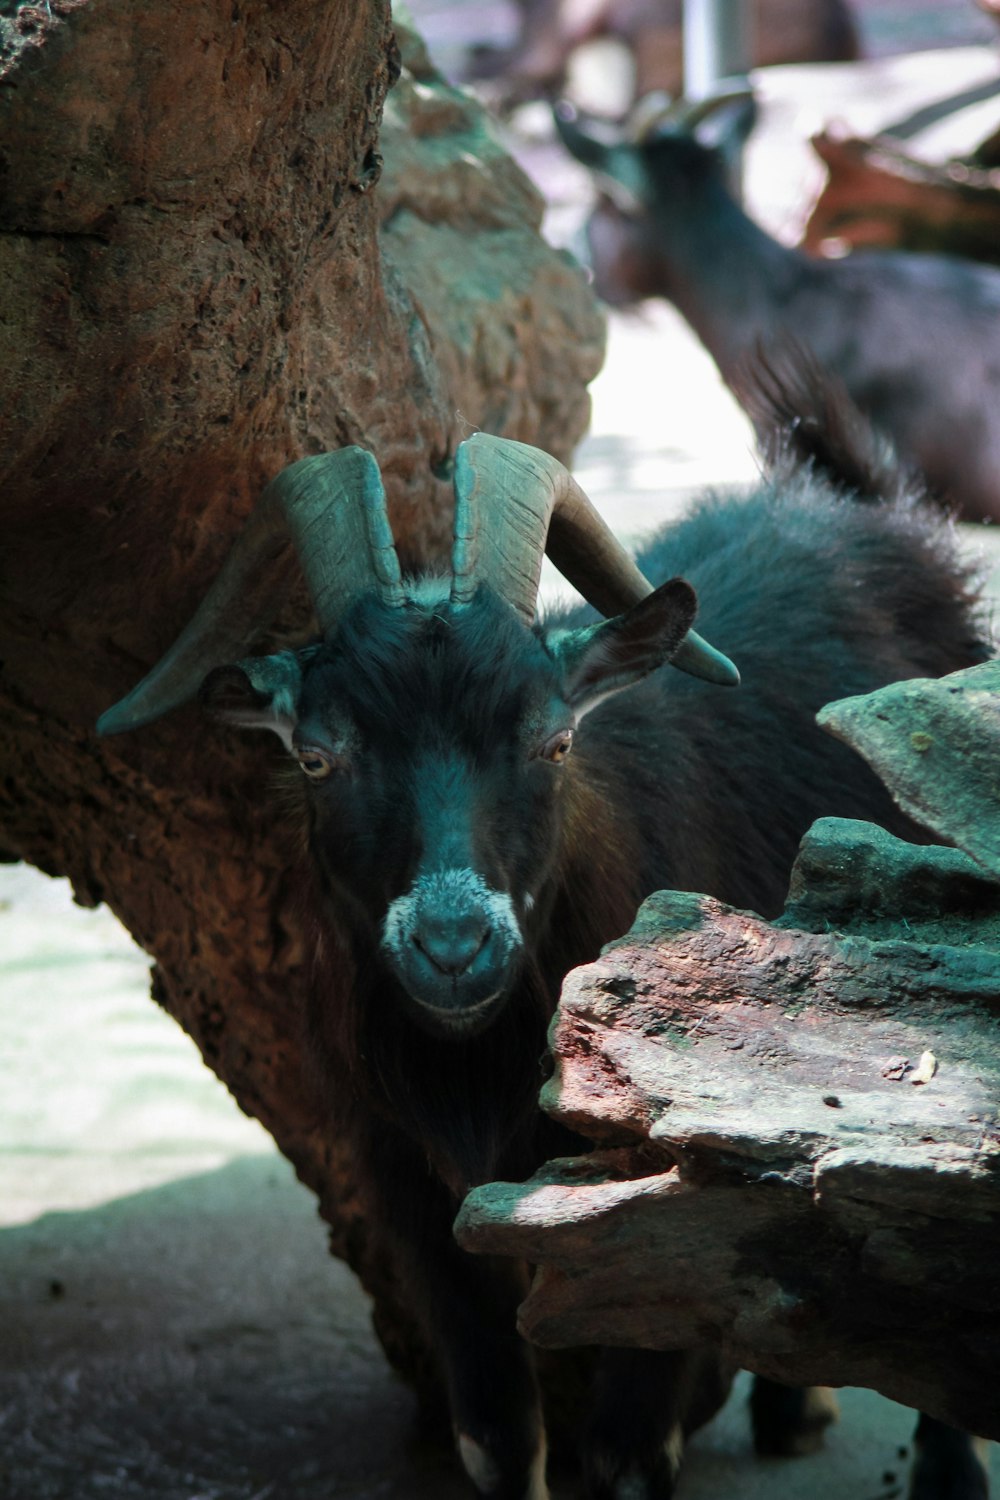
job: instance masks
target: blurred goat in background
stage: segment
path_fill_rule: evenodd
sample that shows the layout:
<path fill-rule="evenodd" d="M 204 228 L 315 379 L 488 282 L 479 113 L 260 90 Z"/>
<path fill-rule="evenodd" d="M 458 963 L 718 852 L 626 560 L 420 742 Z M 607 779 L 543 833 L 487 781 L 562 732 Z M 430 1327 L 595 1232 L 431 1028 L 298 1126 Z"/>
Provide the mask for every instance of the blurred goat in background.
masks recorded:
<path fill-rule="evenodd" d="M 736 83 L 699 102 L 642 100 L 626 127 L 587 125 L 565 104 L 556 111 L 558 131 L 567 149 L 592 172 L 600 196 L 586 227 L 597 292 L 610 304 L 622 307 L 653 296 L 670 299 L 716 361 L 723 379 L 755 418 L 745 370 L 757 351 L 798 344 L 843 385 L 862 412 L 892 440 L 902 461 L 918 467 L 932 493 L 967 519 L 1000 519 L 1000 269 L 954 257 L 886 250 L 859 251 L 840 259 L 821 259 L 780 243 L 749 218 L 731 186 L 729 164 L 751 130 L 757 112 L 748 87 Z"/>

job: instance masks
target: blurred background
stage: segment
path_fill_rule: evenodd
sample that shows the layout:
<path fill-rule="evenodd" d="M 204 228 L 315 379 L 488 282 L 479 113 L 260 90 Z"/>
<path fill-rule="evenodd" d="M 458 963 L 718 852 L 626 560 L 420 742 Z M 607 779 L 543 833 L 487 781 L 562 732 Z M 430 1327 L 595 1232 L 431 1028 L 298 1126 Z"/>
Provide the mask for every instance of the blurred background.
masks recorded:
<path fill-rule="evenodd" d="M 347 1269 L 329 1258 L 315 1206 L 261 1128 L 241 1114 L 187 1039 L 148 997 L 148 962 L 107 910 L 77 909 L 66 885 L 23 866 L 0 867 L 0 1334 L 0 1498 L 7 1499 L 311 1500 L 315 1497 L 448 1497 L 465 1493 L 446 1455 L 414 1445 L 410 1396 L 389 1371 L 370 1331 L 365 1300 Z M 786 243 L 797 243 L 824 173 L 808 136 L 833 120 L 862 137 L 950 95 L 988 94 L 909 138 L 906 150 L 930 163 L 968 154 L 1000 124 L 998 23 L 972 1 L 852 0 L 857 60 L 786 63 L 754 72 L 760 115 L 745 157 L 745 203 L 757 220 Z M 671 306 L 657 300 L 609 316 L 607 363 L 593 385 L 593 425 L 578 454 L 575 473 L 621 535 L 631 540 L 675 513 L 703 486 L 751 481 L 757 472 L 752 430 L 703 349 Z M 514 3 L 419 0 L 409 8 L 441 71 L 476 90 L 496 112 L 497 130 L 546 199 L 545 233 L 558 245 L 575 248 L 594 196 L 589 177 L 556 143 L 544 91 L 567 93 L 582 106 L 616 118 L 626 113 L 636 88 L 637 54 L 626 37 L 599 34 L 573 47 L 559 79 L 527 80 L 513 69 L 525 15 Z M 911 1414 L 865 1392 L 844 1393 L 844 1418 L 817 1457 L 784 1463 L 753 1458 L 741 1386 L 726 1411 L 694 1444 L 682 1491 L 686 1497 L 792 1497 L 820 1491 L 884 1500 L 903 1493 Z M 994 571 L 999 560 L 993 529 L 964 526 L 962 542 Z"/>

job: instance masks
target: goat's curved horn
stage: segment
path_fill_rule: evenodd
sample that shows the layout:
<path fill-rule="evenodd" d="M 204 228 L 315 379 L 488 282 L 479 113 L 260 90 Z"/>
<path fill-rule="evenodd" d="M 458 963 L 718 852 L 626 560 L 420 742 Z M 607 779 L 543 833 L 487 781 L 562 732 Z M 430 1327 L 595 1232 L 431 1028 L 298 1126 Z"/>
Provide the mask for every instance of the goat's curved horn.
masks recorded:
<path fill-rule="evenodd" d="M 272 593 L 261 606 L 258 588 L 251 587 L 263 572 L 276 566 L 290 536 L 304 573 L 321 630 L 326 632 L 358 595 L 375 589 L 388 605 L 403 604 L 404 596 L 378 465 L 372 454 L 354 445 L 332 453 L 304 458 L 287 467 L 269 484 L 233 546 L 222 569 L 190 623 L 159 663 L 127 696 L 101 716 L 97 728 L 105 736 L 141 727 L 194 697 L 210 669 L 238 655 L 270 623 L 276 605 Z"/>
<path fill-rule="evenodd" d="M 509 601 L 528 625 L 534 619 L 543 552 L 547 552 L 555 567 L 602 615 L 620 614 L 654 590 L 566 468 L 550 455 L 528 445 L 479 432 L 461 444 L 456 454 L 455 475 L 456 504 L 451 603 L 469 604 L 480 581 Z M 740 675 L 732 662 L 691 630 L 671 664 L 719 685 L 737 685 Z"/>
<path fill-rule="evenodd" d="M 625 139 L 633 145 L 642 144 L 661 128 L 675 123 L 683 114 L 687 106 L 683 99 L 676 99 L 664 90 L 653 90 L 637 100 L 630 113 L 624 127 Z"/>
<path fill-rule="evenodd" d="M 690 132 L 727 105 L 739 103 L 753 103 L 755 98 L 753 88 L 745 77 L 736 77 L 717 81 L 709 95 L 699 99 L 678 101 L 672 122 Z"/>
<path fill-rule="evenodd" d="M 655 138 L 658 133 L 670 130 L 692 132 L 704 121 L 723 108 L 732 104 L 754 102 L 754 93 L 752 87 L 744 76 L 719 80 L 709 95 L 698 99 L 674 98 L 664 90 L 654 90 L 641 97 L 633 107 L 624 127 L 624 139 L 635 145 L 641 145 Z"/>

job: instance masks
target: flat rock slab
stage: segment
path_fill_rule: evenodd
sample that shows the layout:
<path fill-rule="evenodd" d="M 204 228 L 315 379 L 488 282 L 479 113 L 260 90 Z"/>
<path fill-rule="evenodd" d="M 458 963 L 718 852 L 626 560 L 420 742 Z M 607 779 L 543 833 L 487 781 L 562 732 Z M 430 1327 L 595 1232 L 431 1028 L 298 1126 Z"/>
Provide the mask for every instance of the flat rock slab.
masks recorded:
<path fill-rule="evenodd" d="M 521 1255 L 541 1267 L 521 1315 L 524 1334 L 541 1344 L 602 1343 L 678 1348 L 713 1339 L 739 1364 L 786 1382 L 863 1385 L 991 1436 L 1000 1436 L 1000 1416 L 991 1383 L 1000 1326 L 1000 888 L 964 853 L 905 844 L 873 826 L 830 819 L 816 824 L 803 849 L 786 918 L 775 925 L 696 894 L 661 892 L 645 903 L 631 932 L 596 963 L 569 975 L 550 1038 L 556 1069 L 543 1094 L 544 1108 L 604 1147 L 585 1159 L 552 1162 L 527 1184 L 487 1186 L 470 1195 L 458 1223 L 459 1238 L 471 1249 Z M 858 886 L 880 892 L 875 910 L 844 896 Z"/>

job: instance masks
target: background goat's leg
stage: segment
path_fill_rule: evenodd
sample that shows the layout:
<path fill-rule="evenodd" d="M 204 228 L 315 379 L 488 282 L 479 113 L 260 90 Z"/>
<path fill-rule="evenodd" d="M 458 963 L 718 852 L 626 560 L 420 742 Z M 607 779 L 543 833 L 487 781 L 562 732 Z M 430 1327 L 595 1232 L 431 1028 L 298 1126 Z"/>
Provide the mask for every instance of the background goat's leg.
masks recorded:
<path fill-rule="evenodd" d="M 938 1420 L 921 1414 L 915 1432 L 915 1455 L 909 1494 L 910 1500 L 987 1500 L 989 1489 L 985 1443 Z"/>
<path fill-rule="evenodd" d="M 825 1428 L 837 1418 L 839 1409 L 833 1392 L 825 1387 L 790 1387 L 758 1375 L 754 1382 L 750 1403 L 751 1418 L 756 1451 L 763 1456 L 796 1456 L 814 1452 L 821 1447 Z"/>
<path fill-rule="evenodd" d="M 733 1372 L 712 1349 L 703 1350 L 671 1352 L 624 1349 L 603 1351 L 595 1385 L 593 1414 L 585 1456 L 586 1492 L 590 1500 L 615 1500 L 626 1493 L 635 1500 L 671 1500 L 687 1435 L 714 1416 L 728 1395 Z"/>

